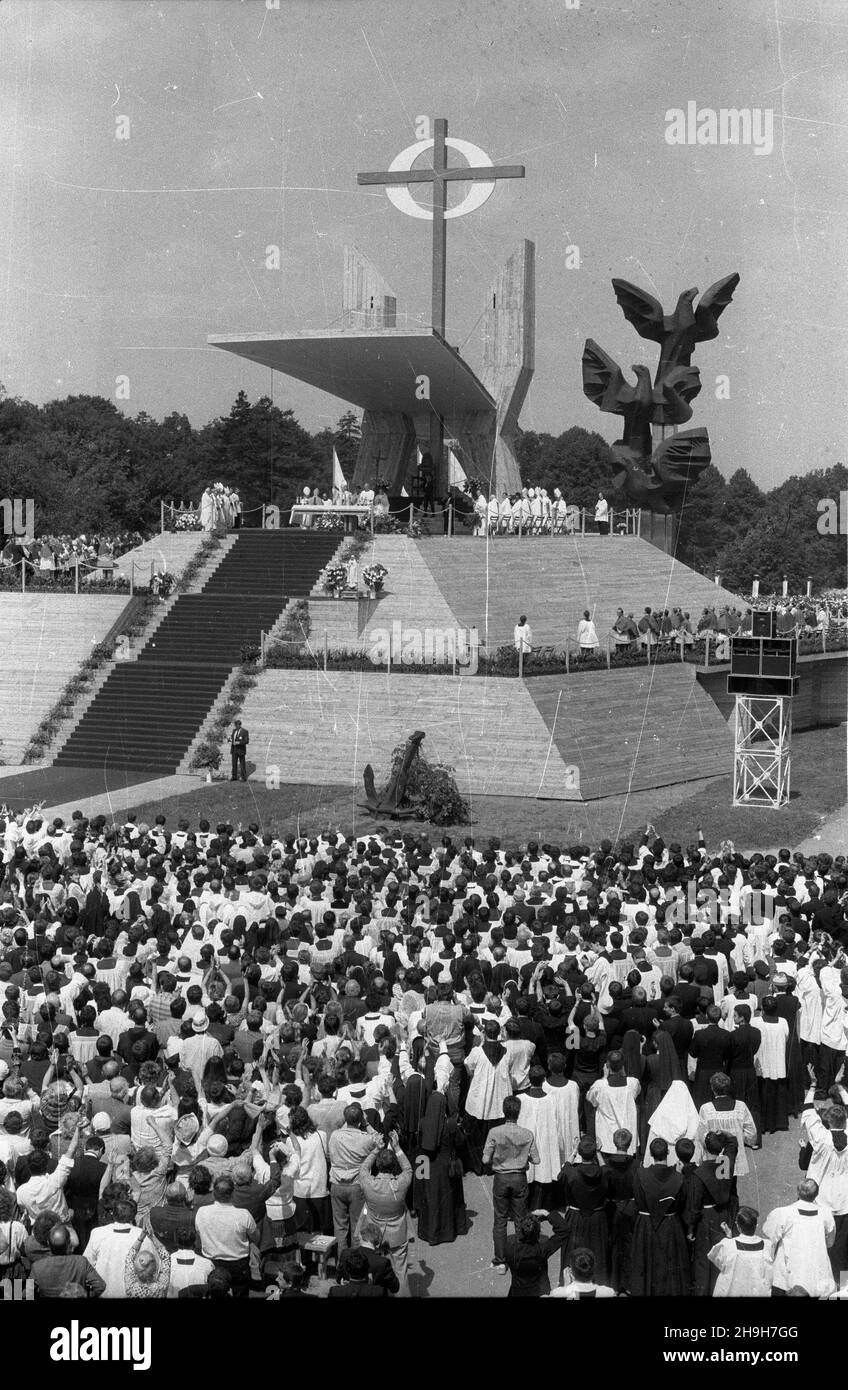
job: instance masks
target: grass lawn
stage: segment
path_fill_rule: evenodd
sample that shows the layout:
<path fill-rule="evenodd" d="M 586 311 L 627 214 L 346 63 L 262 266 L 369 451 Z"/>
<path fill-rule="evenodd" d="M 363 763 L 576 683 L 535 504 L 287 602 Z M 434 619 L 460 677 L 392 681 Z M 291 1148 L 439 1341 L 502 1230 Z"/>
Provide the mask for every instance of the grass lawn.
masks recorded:
<path fill-rule="evenodd" d="M 403 829 L 429 829 L 435 839 L 448 832 L 455 840 L 472 833 L 479 842 L 497 835 L 505 845 L 536 838 L 564 844 L 639 836 L 648 819 L 666 839 L 693 840 L 700 824 L 710 847 L 729 837 L 741 849 L 793 847 L 816 831 L 828 814 L 846 803 L 846 729 L 845 725 L 796 735 L 793 744 L 791 802 L 780 810 L 731 807 L 731 775 L 583 804 L 521 798 L 485 796 L 473 799 L 471 827 L 434 828 L 414 820 L 397 823 Z M 199 784 L 188 793 L 136 807 L 140 819 L 151 821 L 156 814 L 165 814 L 171 828 L 183 816 L 195 826 L 202 816 L 214 824 L 223 819 L 237 826 L 254 821 L 271 833 L 335 829 L 362 834 L 380 823 L 361 809 L 362 792 L 346 786 L 286 785 L 275 791 L 266 789 L 261 782 L 230 783 Z M 822 849 L 839 853 L 838 847 L 822 844 Z"/>

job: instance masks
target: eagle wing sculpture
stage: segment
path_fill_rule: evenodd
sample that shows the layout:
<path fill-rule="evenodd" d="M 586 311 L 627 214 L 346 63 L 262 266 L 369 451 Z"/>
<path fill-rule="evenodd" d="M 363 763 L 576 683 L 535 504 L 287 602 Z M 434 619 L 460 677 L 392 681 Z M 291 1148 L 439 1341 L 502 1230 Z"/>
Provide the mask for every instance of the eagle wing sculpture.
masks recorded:
<path fill-rule="evenodd" d="M 657 342 L 662 342 L 668 330 L 662 306 L 658 300 L 632 283 L 613 277 L 612 283 L 617 301 L 627 319 L 636 329 L 639 336 Z"/>
<path fill-rule="evenodd" d="M 679 432 L 653 448 L 650 425 L 676 428 L 692 418 L 691 402 L 701 390 L 700 372 L 690 362 L 696 344 L 718 337 L 718 319 L 732 299 L 741 277 L 735 272 L 712 284 L 698 301 L 698 288 L 689 288 L 679 295 L 674 311 L 667 315 L 657 298 L 628 281 L 616 277 L 612 281 L 615 297 L 625 316 L 641 337 L 660 344 L 659 360 L 652 386 L 644 384 L 648 369 L 636 366 L 637 386 L 631 388 L 614 360 L 590 338 L 585 344 L 582 362 L 584 395 L 601 409 L 624 417 L 623 437 L 610 447 L 621 470 L 613 481 L 632 500 L 662 513 L 677 509 L 684 501 L 687 487 L 710 462 L 709 439 L 705 428 Z"/>
<path fill-rule="evenodd" d="M 718 336 L 718 319 L 723 311 L 729 304 L 740 281 L 740 274 L 733 273 L 710 286 L 701 297 L 695 312 L 697 328 L 697 341 L 711 340 Z"/>

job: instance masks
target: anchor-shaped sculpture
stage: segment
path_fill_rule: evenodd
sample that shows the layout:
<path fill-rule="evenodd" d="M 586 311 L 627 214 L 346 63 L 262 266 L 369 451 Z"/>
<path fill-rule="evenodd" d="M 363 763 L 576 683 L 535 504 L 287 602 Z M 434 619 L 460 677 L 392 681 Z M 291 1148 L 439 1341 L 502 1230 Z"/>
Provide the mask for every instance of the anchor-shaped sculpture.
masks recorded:
<path fill-rule="evenodd" d="M 360 808 L 374 814 L 397 819 L 415 817 L 419 812 L 418 804 L 406 801 L 406 789 L 413 764 L 418 757 L 421 744 L 426 734 L 419 730 L 410 735 L 400 764 L 394 772 L 385 788 L 379 794 L 376 790 L 373 768 L 370 763 L 364 768 L 363 776 L 367 803 L 360 803 Z"/>

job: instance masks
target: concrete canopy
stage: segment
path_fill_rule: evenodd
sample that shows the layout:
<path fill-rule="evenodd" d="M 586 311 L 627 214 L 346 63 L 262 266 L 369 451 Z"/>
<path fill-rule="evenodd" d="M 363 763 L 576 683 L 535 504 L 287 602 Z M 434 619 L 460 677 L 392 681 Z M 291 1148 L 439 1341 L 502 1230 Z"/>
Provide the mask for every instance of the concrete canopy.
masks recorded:
<path fill-rule="evenodd" d="M 367 330 L 311 331 L 288 334 L 211 335 L 208 343 L 298 379 L 367 411 L 401 413 L 412 416 L 427 409 L 449 418 L 469 413 L 495 416 L 496 403 L 466 362 L 431 328 L 416 330 L 379 328 Z M 422 399 L 416 378 L 428 377 L 428 396 Z"/>

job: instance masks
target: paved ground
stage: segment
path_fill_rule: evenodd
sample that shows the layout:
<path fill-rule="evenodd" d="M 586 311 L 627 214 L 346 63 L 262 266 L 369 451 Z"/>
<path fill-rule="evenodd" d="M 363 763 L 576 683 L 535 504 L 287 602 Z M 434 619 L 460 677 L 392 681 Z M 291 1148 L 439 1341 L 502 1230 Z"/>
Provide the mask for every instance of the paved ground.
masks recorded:
<path fill-rule="evenodd" d="M 410 1286 L 412 1298 L 505 1298 L 510 1284 L 509 1276 L 501 1276 L 492 1269 L 492 1179 L 471 1174 L 463 1179 L 469 1226 L 468 1234 L 452 1243 L 433 1247 L 415 1240 L 410 1245 Z M 766 1137 L 765 1148 L 755 1153 L 748 1151 L 751 1173 L 739 1183 L 741 1203 L 755 1206 L 763 1220 L 774 1207 L 793 1200 L 801 1174 L 797 1164 L 798 1142 L 798 1123 L 792 1120 L 789 1134 Z M 312 1279 L 309 1292 L 325 1297 L 332 1283 Z M 558 1253 L 551 1258 L 549 1270 L 552 1286 L 556 1285 L 560 1269 Z"/>
<path fill-rule="evenodd" d="M 492 1247 L 491 1235 L 492 1223 L 491 1178 L 472 1176 L 465 1177 L 465 1194 L 470 1226 L 469 1234 L 450 1245 L 434 1247 L 416 1241 L 412 1246 L 411 1286 L 414 1297 L 506 1297 L 510 1282 L 509 1277 L 500 1276 L 491 1269 Z M 798 1165 L 798 1123 L 792 1120 L 789 1134 L 766 1136 L 763 1150 L 748 1153 L 752 1172 L 739 1183 L 741 1201 L 757 1208 L 763 1219 L 774 1207 L 792 1200 L 801 1175 Z M 550 1260 L 549 1271 L 553 1285 L 559 1275 L 559 1255 Z"/>

